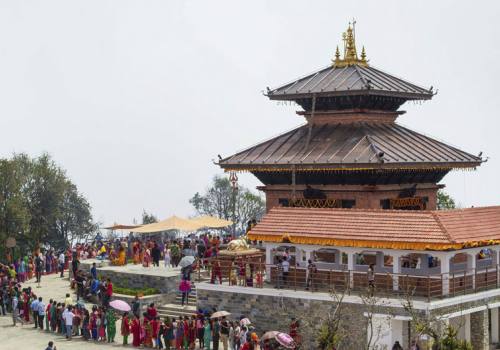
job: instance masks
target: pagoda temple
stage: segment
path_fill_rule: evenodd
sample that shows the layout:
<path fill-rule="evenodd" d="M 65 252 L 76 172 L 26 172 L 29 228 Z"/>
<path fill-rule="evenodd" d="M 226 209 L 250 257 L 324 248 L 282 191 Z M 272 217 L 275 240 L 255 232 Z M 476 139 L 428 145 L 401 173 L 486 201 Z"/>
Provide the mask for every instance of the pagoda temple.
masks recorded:
<path fill-rule="evenodd" d="M 436 210 L 437 192 L 442 186 L 438 184 L 447 173 L 455 169 L 474 169 L 482 163 L 481 157 L 473 155 L 397 124 L 397 118 L 404 113 L 400 108 L 405 102 L 430 100 L 434 95 L 433 88 L 424 88 L 394 76 L 372 66 L 367 59 L 364 47 L 358 56 L 354 26 L 350 25 L 343 35 L 344 48 L 342 54 L 337 46 L 334 58 L 329 66 L 279 87 L 267 90 L 266 96 L 272 100 L 294 102 L 303 109 L 296 113 L 305 118 L 306 124 L 221 160 L 218 164 L 226 171 L 249 171 L 265 185 L 259 188 L 266 193 L 267 210 L 277 206 L 292 207 Z"/>
<path fill-rule="evenodd" d="M 227 275 L 228 285 L 196 284 L 202 307 L 228 310 L 234 314 L 251 315 L 263 329 L 285 329 L 284 319 L 300 314 L 317 322 L 316 315 L 331 307 L 331 292 L 348 291 L 344 301 L 350 305 L 346 321 L 350 343 L 345 348 L 353 349 L 364 348 L 373 337 L 373 329 L 380 329 L 378 347 L 390 349 L 397 340 L 407 350 L 415 340 L 422 348 L 430 348 L 433 342 L 414 331 L 413 316 L 401 305 L 401 296 L 407 293 L 422 317 L 432 314 L 457 329 L 459 339 L 469 341 L 474 349 L 487 350 L 493 344 L 500 346 L 500 206 L 437 211 L 437 191 L 443 187 L 440 182 L 449 171 L 474 169 L 482 164 L 483 159 L 402 126 L 396 120 L 405 112 L 399 109 L 406 101 L 429 101 L 435 94 L 432 88 L 421 87 L 373 67 L 367 59 L 365 49 L 358 55 L 354 26 L 350 25 L 343 35 L 343 51 L 337 49 L 330 66 L 279 87 L 267 90 L 266 95 L 271 100 L 294 102 L 302 108 L 296 113 L 305 118 L 305 124 L 219 161 L 219 165 L 227 172 L 251 172 L 264 184 L 260 188 L 266 195 L 268 213 L 246 235 L 265 250 L 265 265 L 249 262 L 260 277 L 258 283 L 245 286 L 232 285 Z M 378 307 L 375 312 L 364 304 L 362 296 L 367 289 L 379 296 L 384 296 L 387 307 Z M 365 327 L 367 314 L 374 320 L 373 327 Z M 282 274 L 284 259 L 290 264 L 287 275 Z M 312 341 L 304 348 L 316 348 Z M 271 313 L 277 307 L 281 307 L 280 312 Z M 312 331 L 302 327 L 303 333 Z"/>

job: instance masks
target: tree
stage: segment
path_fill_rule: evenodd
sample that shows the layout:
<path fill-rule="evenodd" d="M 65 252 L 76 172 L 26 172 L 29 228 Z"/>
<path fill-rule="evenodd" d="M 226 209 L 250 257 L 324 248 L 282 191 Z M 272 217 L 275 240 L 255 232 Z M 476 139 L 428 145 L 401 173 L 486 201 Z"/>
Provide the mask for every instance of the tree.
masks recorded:
<path fill-rule="evenodd" d="M 348 336 L 346 325 L 346 319 L 345 315 L 348 309 L 343 301 L 347 291 L 347 289 L 339 293 L 337 293 L 334 289 L 331 294 L 333 301 L 330 307 L 313 320 L 317 322 L 319 318 L 320 326 L 316 333 L 316 341 L 320 350 L 331 350 L 339 347 Z M 314 327 L 314 324 L 310 324 L 311 328 Z"/>
<path fill-rule="evenodd" d="M 456 209 L 456 205 L 454 199 L 447 193 L 443 190 L 438 190 L 437 195 L 437 208 L 440 210 Z"/>
<path fill-rule="evenodd" d="M 33 250 L 40 244 L 58 249 L 73 243 L 77 239 L 83 239 L 96 232 L 97 226 L 92 219 L 90 203 L 78 192 L 77 188 L 67 177 L 65 171 L 54 163 L 48 154 L 43 154 L 37 158 L 31 158 L 25 154 L 16 154 L 10 159 L 0 159 L 0 249 L 5 246 L 5 240 L 9 237 L 14 237 L 21 251 Z"/>
<path fill-rule="evenodd" d="M 148 213 L 144 210 L 143 209 L 142 218 L 142 223 L 143 225 L 148 224 L 154 223 L 158 222 L 158 220 L 156 216 L 150 213 Z"/>
<path fill-rule="evenodd" d="M 245 230 L 248 221 L 252 219 L 258 219 L 265 213 L 265 200 L 258 194 L 253 193 L 245 187 L 240 186 L 236 193 L 233 193 L 233 189 L 229 180 L 227 177 L 215 176 L 210 187 L 208 187 L 204 195 L 197 192 L 189 201 L 200 215 L 208 215 L 217 217 L 228 220 L 233 220 L 233 205 L 234 207 L 234 214 L 236 226 L 236 231 L 241 232 Z"/>
<path fill-rule="evenodd" d="M 413 298 L 414 290 L 409 289 L 405 294 L 402 303 L 404 309 L 410 316 L 412 325 L 419 338 L 424 334 L 432 340 L 432 350 L 472 350 L 472 345 L 468 342 L 458 339 L 458 330 L 454 327 L 444 318 L 429 311 L 423 312 L 416 310 L 413 305 Z M 459 329 L 463 324 L 458 326 Z"/>

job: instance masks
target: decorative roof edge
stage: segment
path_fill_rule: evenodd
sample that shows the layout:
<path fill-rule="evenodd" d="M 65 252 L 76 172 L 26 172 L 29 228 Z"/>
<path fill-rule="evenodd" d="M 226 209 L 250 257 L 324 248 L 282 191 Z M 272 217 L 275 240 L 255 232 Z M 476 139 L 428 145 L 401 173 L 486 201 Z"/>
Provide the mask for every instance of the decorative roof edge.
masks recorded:
<path fill-rule="evenodd" d="M 257 234 L 250 231 L 247 235 L 250 240 L 254 240 L 266 242 L 304 244 L 349 247 L 373 249 L 390 249 L 413 250 L 447 251 L 464 249 L 469 248 L 496 245 L 500 244 L 500 240 L 476 241 L 461 243 L 446 242 L 442 243 L 414 242 L 405 242 L 359 240 L 352 239 L 348 240 L 328 238 L 295 236 L 285 233 L 281 235 Z"/>

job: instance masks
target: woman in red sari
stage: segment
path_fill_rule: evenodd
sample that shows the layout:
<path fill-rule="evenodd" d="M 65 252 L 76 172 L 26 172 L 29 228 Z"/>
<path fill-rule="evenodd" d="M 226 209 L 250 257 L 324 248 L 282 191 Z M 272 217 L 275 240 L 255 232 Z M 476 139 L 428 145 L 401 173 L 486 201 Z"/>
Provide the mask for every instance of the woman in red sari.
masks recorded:
<path fill-rule="evenodd" d="M 26 322 L 29 322 L 29 316 L 30 312 L 29 307 L 30 302 L 29 304 L 30 297 L 28 293 L 27 292 L 23 292 L 23 315 Z"/>
<path fill-rule="evenodd" d="M 121 334 L 123 337 L 123 346 L 128 345 L 128 337 L 130 333 L 130 331 L 129 318 L 128 313 L 124 313 L 123 316 L 121 326 Z"/>
<path fill-rule="evenodd" d="M 189 345 L 190 333 L 190 327 L 189 318 L 186 316 L 185 315 L 183 324 L 184 330 L 184 334 L 183 343 L 184 349 L 188 349 Z"/>
<path fill-rule="evenodd" d="M 197 336 L 197 332 L 196 317 L 197 316 L 193 315 L 189 323 L 189 348 L 190 350 L 194 350 L 195 348 L 196 340 Z"/>
<path fill-rule="evenodd" d="M 146 318 L 144 318 L 144 330 L 145 334 L 144 343 L 144 347 L 148 348 L 152 348 L 153 346 L 153 334 L 152 323 Z"/>
<path fill-rule="evenodd" d="M 132 345 L 135 347 L 140 347 L 141 343 L 141 327 L 140 320 L 138 316 L 135 316 L 135 317 L 131 324 L 130 329 L 131 332 L 133 336 L 133 340 Z"/>

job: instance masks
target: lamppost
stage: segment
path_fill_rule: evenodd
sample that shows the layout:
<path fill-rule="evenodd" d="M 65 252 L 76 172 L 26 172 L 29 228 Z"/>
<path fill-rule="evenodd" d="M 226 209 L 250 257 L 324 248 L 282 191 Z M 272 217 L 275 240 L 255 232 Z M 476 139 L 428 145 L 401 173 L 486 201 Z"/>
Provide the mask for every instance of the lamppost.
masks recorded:
<path fill-rule="evenodd" d="M 232 238 L 234 239 L 236 236 L 236 202 L 238 187 L 238 178 L 236 174 L 236 172 L 232 171 L 231 173 L 230 171 L 229 179 L 231 184 L 232 190 L 232 219 L 233 223 L 232 232 Z"/>

